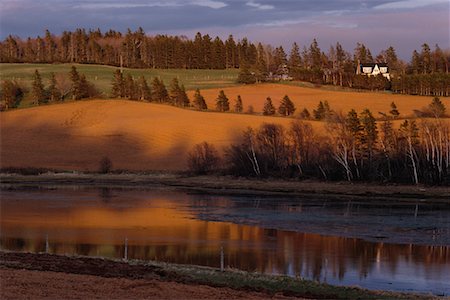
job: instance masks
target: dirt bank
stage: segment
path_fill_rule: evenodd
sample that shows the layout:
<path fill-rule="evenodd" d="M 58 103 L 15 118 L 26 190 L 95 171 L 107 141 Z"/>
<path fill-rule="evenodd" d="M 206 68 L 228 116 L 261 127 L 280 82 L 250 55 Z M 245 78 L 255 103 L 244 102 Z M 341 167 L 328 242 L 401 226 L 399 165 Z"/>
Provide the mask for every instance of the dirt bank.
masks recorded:
<path fill-rule="evenodd" d="M 57 299 L 84 299 L 88 298 L 107 299 L 123 299 L 127 298 L 140 299 L 212 299 L 264 299 L 271 298 L 276 299 L 299 298 L 367 299 L 402 298 L 431 298 L 410 294 L 372 292 L 356 288 L 336 287 L 290 278 L 248 274 L 243 272 L 231 271 L 222 272 L 210 268 L 194 267 L 167 264 L 157 265 L 137 261 L 127 262 L 107 260 L 98 258 L 72 257 L 42 254 L 0 252 L 0 276 L 1 282 L 0 299 L 40 299 L 44 298 Z"/>
<path fill-rule="evenodd" d="M 323 182 L 306 180 L 302 181 L 294 180 L 290 181 L 273 179 L 267 180 L 261 180 L 231 177 L 227 176 L 188 176 L 170 173 L 140 174 L 104 174 L 106 175 L 83 173 L 46 173 L 38 175 L 26 176 L 15 174 L 0 174 L 0 180 L 3 187 L 42 185 L 52 186 L 57 185 L 72 185 L 119 188 L 124 187 L 149 188 L 154 187 L 165 187 L 174 188 L 190 192 L 197 192 L 206 194 L 252 196 L 271 196 L 308 198 L 315 197 L 324 197 L 335 200 L 347 200 L 364 197 L 364 199 L 402 201 L 421 201 L 450 203 L 450 187 L 434 187 L 403 185 L 388 185 L 340 182 Z"/>

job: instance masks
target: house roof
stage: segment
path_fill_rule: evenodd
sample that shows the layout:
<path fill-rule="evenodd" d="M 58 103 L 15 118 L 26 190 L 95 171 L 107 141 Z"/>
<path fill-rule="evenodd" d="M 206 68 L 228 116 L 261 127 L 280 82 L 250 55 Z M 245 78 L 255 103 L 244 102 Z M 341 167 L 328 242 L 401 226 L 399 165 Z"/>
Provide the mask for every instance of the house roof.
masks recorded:
<path fill-rule="evenodd" d="M 362 63 L 361 62 L 360 67 L 370 67 L 374 68 L 376 64 L 377 65 L 379 66 L 377 67 L 388 67 L 388 64 L 386 63 Z"/>

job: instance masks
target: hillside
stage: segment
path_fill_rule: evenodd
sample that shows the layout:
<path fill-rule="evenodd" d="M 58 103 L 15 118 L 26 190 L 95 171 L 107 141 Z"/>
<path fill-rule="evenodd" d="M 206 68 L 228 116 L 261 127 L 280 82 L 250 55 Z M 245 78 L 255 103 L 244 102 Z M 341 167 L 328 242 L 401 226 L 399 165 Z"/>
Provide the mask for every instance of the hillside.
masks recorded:
<path fill-rule="evenodd" d="M 274 105 L 278 107 L 281 99 L 287 94 L 297 107 L 296 113 L 298 114 L 306 107 L 312 115 L 314 109 L 316 109 L 319 101 L 327 100 L 333 110 L 346 114 L 350 109 L 354 108 L 358 113 L 367 107 L 371 110 L 375 117 L 379 117 L 378 112 L 389 112 L 391 102 L 395 102 L 401 114 L 400 117 L 411 116 L 414 110 L 420 110 L 428 105 L 431 101 L 433 97 L 402 95 L 380 92 L 363 92 L 343 90 L 339 91 L 328 90 L 324 88 L 314 88 L 277 84 L 262 84 L 258 85 L 251 85 L 222 88 L 230 101 L 231 107 L 234 105 L 237 95 L 241 95 L 245 112 L 250 104 L 253 106 L 255 112 L 261 112 L 267 97 L 271 97 Z M 203 90 L 201 94 L 205 97 L 208 107 L 214 109 L 216 99 L 221 88 Z M 441 98 L 446 107 L 450 109 L 450 98 Z M 192 98 L 193 92 L 188 94 Z"/>
<path fill-rule="evenodd" d="M 185 168 L 187 153 L 194 144 L 206 141 L 215 144 L 219 149 L 227 145 L 248 126 L 256 127 L 265 122 L 273 122 L 288 125 L 291 119 L 208 112 L 199 112 L 162 105 L 119 100 L 93 100 L 51 105 L 11 111 L 1 113 L 1 150 L 0 155 L 1 167 L 42 167 L 71 170 L 90 171 L 98 170 L 99 161 L 104 156 L 108 156 L 112 161 L 115 169 L 144 170 L 179 170 Z"/>
<path fill-rule="evenodd" d="M 72 65 L 75 65 L 80 73 L 85 74 L 88 80 L 94 84 L 106 96 L 110 95 L 111 84 L 116 67 L 100 65 L 78 64 L 24 64 L 4 63 L 0 65 L 2 80 L 7 79 L 13 79 L 18 81 L 29 87 L 31 86 L 32 78 L 35 70 L 37 69 L 43 77 L 44 84 L 48 86 L 48 80 L 52 72 L 56 74 L 69 74 Z M 165 69 L 132 69 L 124 68 L 124 74 L 129 73 L 136 78 L 144 75 L 148 81 L 157 76 L 163 80 L 167 86 L 174 77 L 178 78 L 180 82 L 184 84 L 187 89 L 193 89 L 198 88 L 203 89 L 215 87 L 225 87 L 236 84 L 238 70 L 234 69 L 222 70 L 207 70 Z"/>

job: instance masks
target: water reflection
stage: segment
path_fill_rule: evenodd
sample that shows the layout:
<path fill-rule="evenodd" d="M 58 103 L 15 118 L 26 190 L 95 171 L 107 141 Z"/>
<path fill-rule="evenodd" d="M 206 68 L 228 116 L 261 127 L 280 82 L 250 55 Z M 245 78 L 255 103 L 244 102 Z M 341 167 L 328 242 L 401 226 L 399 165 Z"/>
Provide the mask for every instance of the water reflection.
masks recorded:
<path fill-rule="evenodd" d="M 3 191 L 1 201 L 1 247 L 8 250 L 38 252 L 46 252 L 46 243 L 50 253 L 88 255 L 120 258 L 124 256 L 124 240 L 128 239 L 128 258 L 154 260 L 220 267 L 220 247 L 224 248 L 226 266 L 244 270 L 298 276 L 336 284 L 359 285 L 368 288 L 423 291 L 450 295 L 450 246 L 422 246 L 410 244 L 403 245 L 365 242 L 358 239 L 327 236 L 229 223 L 199 220 L 197 216 L 213 210 L 214 214 L 231 212 L 226 209 L 231 206 L 245 208 L 239 216 L 243 218 L 273 204 L 267 201 L 249 209 L 249 204 L 243 205 L 222 197 L 202 197 L 171 192 L 151 191 L 84 190 L 78 191 L 63 190 L 41 191 Z M 287 205 L 288 210 L 295 205 Z M 285 219 L 287 214 L 280 213 Z"/>

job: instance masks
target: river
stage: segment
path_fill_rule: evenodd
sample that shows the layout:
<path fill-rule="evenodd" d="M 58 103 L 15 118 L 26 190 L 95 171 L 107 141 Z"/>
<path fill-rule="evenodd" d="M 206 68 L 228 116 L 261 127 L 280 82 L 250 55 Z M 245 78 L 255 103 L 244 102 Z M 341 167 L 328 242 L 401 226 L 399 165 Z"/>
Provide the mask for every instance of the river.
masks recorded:
<path fill-rule="evenodd" d="M 339 285 L 359 286 L 370 289 L 430 293 L 438 295 L 450 296 L 450 207 L 446 204 L 427 205 L 410 202 L 403 204 L 370 203 L 370 201 L 330 202 L 325 199 L 279 199 L 198 195 L 162 189 L 143 190 L 133 189 L 99 189 L 74 187 L 37 188 L 2 190 L 0 205 L 0 247 L 5 250 L 93 256 L 150 260 L 219 267 L 222 250 L 225 267 L 269 274 L 284 274 Z"/>

